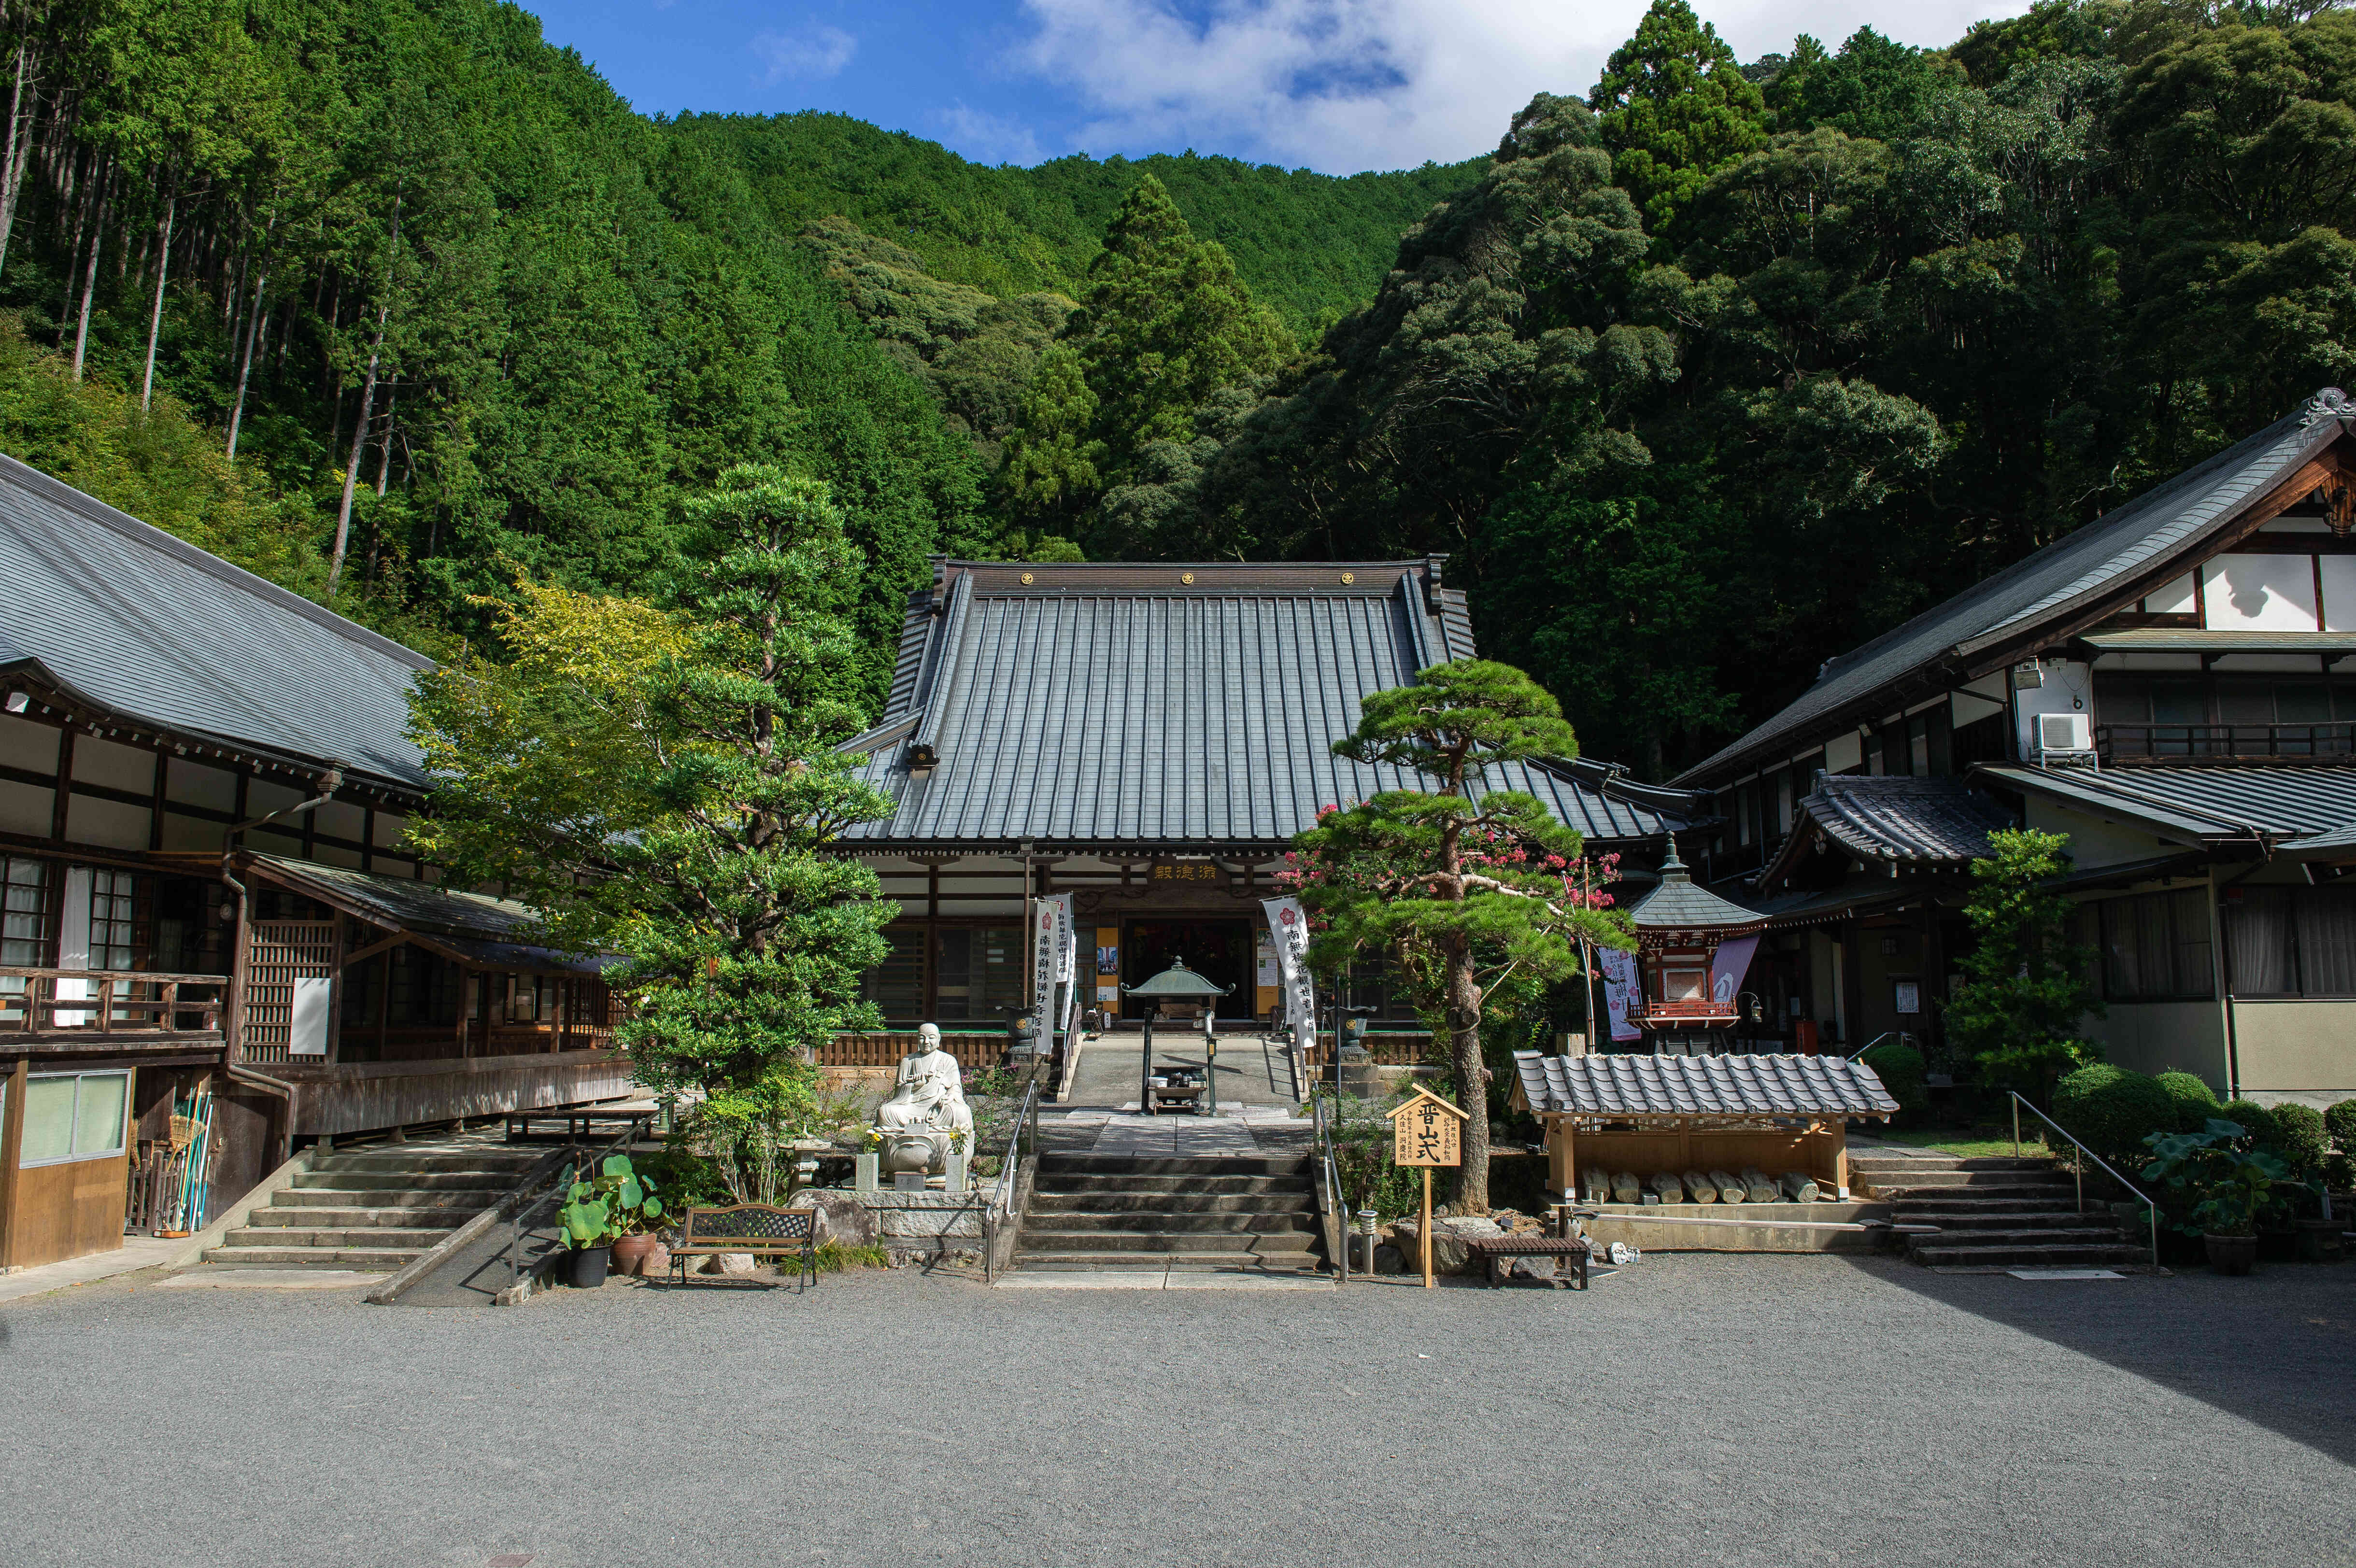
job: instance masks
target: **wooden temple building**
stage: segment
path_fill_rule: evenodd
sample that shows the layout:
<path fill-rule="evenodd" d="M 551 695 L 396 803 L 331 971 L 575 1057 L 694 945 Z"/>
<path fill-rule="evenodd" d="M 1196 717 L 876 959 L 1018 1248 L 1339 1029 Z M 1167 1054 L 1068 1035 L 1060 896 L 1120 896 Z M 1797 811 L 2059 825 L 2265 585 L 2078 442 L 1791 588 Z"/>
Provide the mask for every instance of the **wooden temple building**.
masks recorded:
<path fill-rule="evenodd" d="M 1758 1050 L 1823 1037 L 1849 1051 L 1895 1033 L 1926 1044 L 1940 1070 L 1940 1007 L 1954 982 L 1969 867 L 1995 829 L 2019 825 L 2068 836 L 2074 869 L 2059 886 L 2080 905 L 2082 940 L 2098 955 L 2091 982 L 2106 1010 L 2083 1025 L 2114 1062 L 2143 1071 L 2189 1070 L 2222 1095 L 2328 1102 L 2356 1093 L 2356 402 L 2328 387 L 2265 429 L 1827 665 L 1800 699 L 1674 782 L 1715 795 L 1722 824 L 1707 845 L 1689 838 L 1705 881 L 1762 916 L 1763 934 L 1741 987 L 1762 1000 Z"/>
<path fill-rule="evenodd" d="M 610 1001 L 593 967 L 521 940 L 529 911 L 437 885 L 402 844 L 427 783 L 408 725 L 407 690 L 428 659 L 13 461 L 0 457 L 0 1268 L 26 1266 L 119 1246 L 144 1163 L 167 1160 L 202 1132 L 201 1206 L 217 1211 L 275 1168 L 293 1141 L 611 1097 L 628 1091 L 629 1067 L 610 1050 Z"/>
<path fill-rule="evenodd" d="M 1140 1009 L 1123 992 L 1180 960 L 1228 992 L 1215 1006 L 1220 1022 L 1240 1027 L 1274 1016 L 1280 976 L 1266 908 L 1292 836 L 1312 825 L 1319 809 L 1431 781 L 1335 758 L 1331 746 L 1354 731 L 1366 694 L 1411 683 L 1418 669 L 1477 656 L 1464 599 L 1436 556 L 1409 560 L 1280 563 L 993 563 L 936 559 L 933 580 L 910 596 L 894 688 L 880 723 L 844 747 L 868 755 L 864 776 L 897 803 L 890 818 L 855 828 L 841 846 L 874 865 L 901 912 L 868 993 L 895 1027 L 936 1019 L 947 1031 L 1002 1029 L 1005 1011 L 1045 1003 L 1025 950 L 1029 900 L 1067 893 L 1077 931 L 1076 1004 L 1129 1025 Z M 1569 759 L 1494 768 L 1483 786 L 1533 792 L 1596 853 L 1621 852 L 1626 874 L 1641 888 L 1672 834 L 1708 822 L 1708 795 L 1639 784 L 1610 764 Z M 1421 1054 L 1421 1024 L 1379 964 L 1317 980 L 1318 997 L 1370 1008 L 1374 1036 Z"/>

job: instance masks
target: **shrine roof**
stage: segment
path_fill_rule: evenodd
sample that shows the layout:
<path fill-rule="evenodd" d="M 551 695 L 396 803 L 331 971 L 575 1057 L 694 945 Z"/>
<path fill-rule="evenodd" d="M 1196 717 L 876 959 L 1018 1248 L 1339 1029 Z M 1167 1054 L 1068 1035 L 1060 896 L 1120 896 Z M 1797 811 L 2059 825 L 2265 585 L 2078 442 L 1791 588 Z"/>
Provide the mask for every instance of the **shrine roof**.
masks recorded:
<path fill-rule="evenodd" d="M 841 749 L 869 755 L 861 775 L 895 801 L 894 816 L 844 834 L 849 848 L 1034 845 L 1042 848 L 1232 846 L 1279 850 L 1325 806 L 1355 804 L 1382 790 L 1431 788 L 1432 781 L 1398 768 L 1363 765 L 1333 755 L 1332 744 L 1354 731 L 1368 693 L 1411 684 L 1418 670 L 1477 656 L 1462 592 L 1442 585 L 1442 557 L 1400 561 L 1041 563 L 937 561 L 934 582 L 910 599 L 891 699 L 879 724 Z M 1474 791 L 1526 790 L 1589 839 L 1628 844 L 1710 817 L 1709 797 L 1634 783 L 1620 768 L 1584 760 L 1536 760 L 1494 767 Z"/>
<path fill-rule="evenodd" d="M 1887 1116 L 1900 1108 L 1871 1069 L 1837 1057 L 1783 1054 L 1682 1056 L 1617 1053 L 1569 1057 L 1516 1051 L 1515 1058 L 1520 1086 L 1533 1114 L 1655 1116 L 1846 1115 Z"/>

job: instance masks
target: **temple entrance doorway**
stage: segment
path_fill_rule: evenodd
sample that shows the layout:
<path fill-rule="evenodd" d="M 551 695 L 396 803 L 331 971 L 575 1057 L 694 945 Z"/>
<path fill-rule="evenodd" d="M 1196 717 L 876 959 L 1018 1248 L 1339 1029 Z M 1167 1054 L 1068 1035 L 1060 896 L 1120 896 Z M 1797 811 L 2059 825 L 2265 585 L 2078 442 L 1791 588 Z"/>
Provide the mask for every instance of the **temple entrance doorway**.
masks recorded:
<path fill-rule="evenodd" d="M 1247 1020 L 1256 1017 L 1255 954 L 1251 922 L 1238 918 L 1131 918 L 1123 924 L 1121 945 L 1121 980 L 1125 987 L 1134 987 L 1163 972 L 1178 960 L 1215 985 L 1233 988 L 1215 1003 L 1219 1019 Z M 1146 1005 L 1123 995 L 1120 1016 L 1125 1019 L 1141 1019 Z M 1162 1018 L 1168 1021 L 1172 1012 L 1166 1007 Z"/>

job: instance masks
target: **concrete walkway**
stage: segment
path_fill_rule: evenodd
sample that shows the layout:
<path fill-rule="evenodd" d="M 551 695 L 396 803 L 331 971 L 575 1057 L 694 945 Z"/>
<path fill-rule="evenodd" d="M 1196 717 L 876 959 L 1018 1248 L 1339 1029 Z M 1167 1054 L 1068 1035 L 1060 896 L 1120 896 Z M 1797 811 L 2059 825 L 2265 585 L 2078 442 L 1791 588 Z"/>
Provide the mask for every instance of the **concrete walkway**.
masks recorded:
<path fill-rule="evenodd" d="M 187 1246 L 187 1238 L 126 1237 L 124 1246 L 112 1251 L 0 1275 L 0 1304 L 162 1265 Z"/>
<path fill-rule="evenodd" d="M 1216 1052 L 1216 1098 L 1221 1111 L 1248 1106 L 1293 1108 L 1300 1104 L 1289 1059 L 1281 1042 L 1256 1035 L 1221 1035 Z M 1070 1089 L 1064 1104 L 1134 1111 L 1138 1106 L 1143 1048 L 1141 1033 L 1115 1032 L 1085 1039 Z M 1167 1066 L 1203 1069 L 1206 1060 L 1203 1035 L 1179 1028 L 1155 1032 L 1153 1060 L 1156 1069 Z"/>

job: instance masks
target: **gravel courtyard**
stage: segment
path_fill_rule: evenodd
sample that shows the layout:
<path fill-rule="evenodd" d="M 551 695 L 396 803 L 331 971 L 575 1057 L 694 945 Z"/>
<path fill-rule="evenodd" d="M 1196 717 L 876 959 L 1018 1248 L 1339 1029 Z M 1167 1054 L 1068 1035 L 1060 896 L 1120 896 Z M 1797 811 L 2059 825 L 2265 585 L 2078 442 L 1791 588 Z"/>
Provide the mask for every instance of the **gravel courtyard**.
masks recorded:
<path fill-rule="evenodd" d="M 616 1286 L 496 1310 L 369 1307 L 344 1293 L 156 1288 L 134 1276 L 0 1307 L 0 1406 L 7 1411 L 8 1560 L 22 1568 L 70 1563 L 454 1565 L 690 1564 L 1402 1563 L 2297 1564 L 2356 1563 L 2356 1265 L 2277 1266 L 2249 1281 L 2189 1275 L 2089 1283 L 1938 1275 L 1883 1259 L 1655 1254 L 1586 1293 L 1361 1284 L 1337 1293 L 1005 1291 L 904 1272 L 833 1278 L 809 1293 Z"/>

